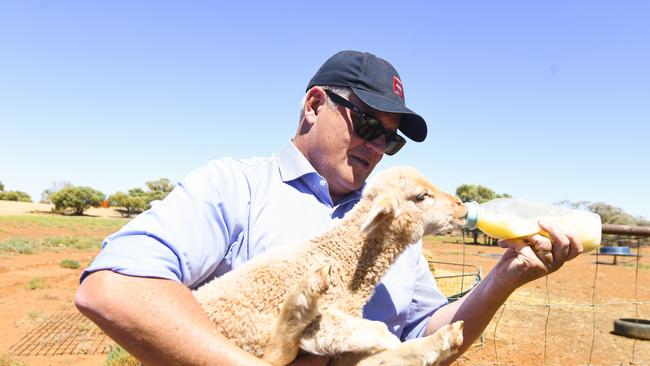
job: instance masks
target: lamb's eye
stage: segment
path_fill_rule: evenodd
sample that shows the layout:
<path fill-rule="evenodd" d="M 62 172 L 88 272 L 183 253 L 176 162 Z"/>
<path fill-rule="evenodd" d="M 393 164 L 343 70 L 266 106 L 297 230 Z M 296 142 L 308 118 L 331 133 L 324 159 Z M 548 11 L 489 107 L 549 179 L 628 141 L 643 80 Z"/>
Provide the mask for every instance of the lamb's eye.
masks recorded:
<path fill-rule="evenodd" d="M 425 199 L 425 198 L 429 196 L 426 192 L 421 192 L 423 193 L 419 193 L 416 197 L 416 200 L 419 201 L 424 201 Z"/>

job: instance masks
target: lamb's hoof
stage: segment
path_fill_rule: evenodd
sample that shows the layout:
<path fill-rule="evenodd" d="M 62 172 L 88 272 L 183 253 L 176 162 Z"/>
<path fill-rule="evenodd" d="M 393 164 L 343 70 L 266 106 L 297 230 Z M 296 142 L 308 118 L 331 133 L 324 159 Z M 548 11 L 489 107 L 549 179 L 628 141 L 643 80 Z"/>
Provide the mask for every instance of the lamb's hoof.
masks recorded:
<path fill-rule="evenodd" d="M 450 346 L 450 350 L 457 351 L 461 346 L 463 342 L 463 335 L 464 321 L 458 321 L 449 325 L 449 332 L 448 336 Z"/>
<path fill-rule="evenodd" d="M 397 348 L 384 351 L 373 355 L 359 362 L 356 366 L 395 366 L 399 365 L 420 366 L 436 366 L 441 362 L 458 353 L 463 341 L 463 321 L 458 321 L 452 324 L 442 327 L 434 334 L 423 338 L 411 340 L 404 343 Z"/>
<path fill-rule="evenodd" d="M 329 289 L 331 282 L 331 265 L 326 265 L 307 275 L 304 289 L 305 295 L 309 298 L 317 299 Z"/>
<path fill-rule="evenodd" d="M 363 349 L 364 351 L 370 354 L 375 354 L 386 350 L 397 349 L 403 344 L 395 335 L 390 332 L 385 323 L 377 321 L 373 321 L 368 324 L 368 330 L 370 331 L 363 335 L 363 337 L 369 346 Z"/>
<path fill-rule="evenodd" d="M 457 321 L 441 328 L 432 335 L 423 339 L 427 343 L 422 346 L 423 353 L 427 362 L 423 365 L 437 365 L 441 362 L 457 354 L 463 343 L 463 333 L 464 321 Z M 429 352 L 424 351 L 429 349 Z"/>
<path fill-rule="evenodd" d="M 319 289 L 321 293 L 325 293 L 328 290 L 331 283 L 331 265 L 325 265 L 318 270 L 318 273 L 320 278 Z"/>

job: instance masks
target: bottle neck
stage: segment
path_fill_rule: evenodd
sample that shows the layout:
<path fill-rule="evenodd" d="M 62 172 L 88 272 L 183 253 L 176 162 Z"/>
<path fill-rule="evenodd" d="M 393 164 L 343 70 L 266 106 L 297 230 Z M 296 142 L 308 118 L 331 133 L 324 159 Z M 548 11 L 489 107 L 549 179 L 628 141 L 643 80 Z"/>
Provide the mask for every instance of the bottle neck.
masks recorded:
<path fill-rule="evenodd" d="M 479 207 L 478 202 L 472 201 L 470 202 L 466 202 L 465 205 L 467 211 L 466 220 L 464 227 L 471 230 L 476 229 L 478 223 Z"/>

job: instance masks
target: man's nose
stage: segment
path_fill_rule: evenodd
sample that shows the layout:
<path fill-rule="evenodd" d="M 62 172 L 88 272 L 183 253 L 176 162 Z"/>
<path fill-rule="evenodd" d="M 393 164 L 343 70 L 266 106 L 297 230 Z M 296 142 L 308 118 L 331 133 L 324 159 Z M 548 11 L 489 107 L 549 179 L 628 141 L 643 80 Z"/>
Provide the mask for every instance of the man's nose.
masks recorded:
<path fill-rule="evenodd" d="M 386 140 L 384 135 L 383 134 L 373 140 L 369 140 L 365 142 L 365 145 L 369 148 L 375 152 L 380 155 L 383 155 L 384 152 L 386 147 Z"/>

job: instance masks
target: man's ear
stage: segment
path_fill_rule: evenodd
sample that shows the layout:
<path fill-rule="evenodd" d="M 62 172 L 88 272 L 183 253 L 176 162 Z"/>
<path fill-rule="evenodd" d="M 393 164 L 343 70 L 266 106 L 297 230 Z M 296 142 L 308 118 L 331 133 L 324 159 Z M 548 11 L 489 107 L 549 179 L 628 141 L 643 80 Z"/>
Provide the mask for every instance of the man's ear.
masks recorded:
<path fill-rule="evenodd" d="M 365 221 L 361 226 L 361 233 L 368 234 L 373 231 L 383 222 L 388 219 L 394 218 L 399 215 L 399 204 L 397 199 L 394 195 L 386 194 L 379 194 L 373 201 L 372 207 Z"/>
<path fill-rule="evenodd" d="M 312 124 L 315 122 L 315 118 L 318 114 L 320 110 L 327 102 L 327 95 L 323 89 L 317 86 L 313 86 L 307 93 L 303 112 L 306 120 Z"/>

